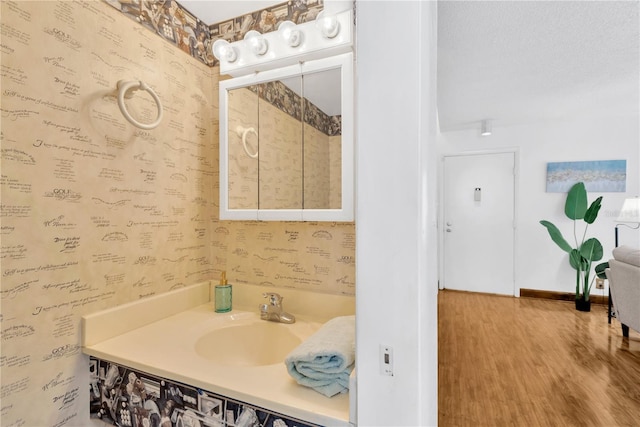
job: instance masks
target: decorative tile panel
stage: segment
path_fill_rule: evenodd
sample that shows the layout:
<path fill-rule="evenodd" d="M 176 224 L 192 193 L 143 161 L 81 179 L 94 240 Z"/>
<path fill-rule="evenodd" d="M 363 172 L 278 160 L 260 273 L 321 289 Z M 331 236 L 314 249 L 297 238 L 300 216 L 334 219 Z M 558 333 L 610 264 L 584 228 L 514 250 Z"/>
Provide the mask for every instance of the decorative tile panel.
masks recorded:
<path fill-rule="evenodd" d="M 97 418 L 107 423 L 125 427 L 155 426 L 160 427 L 228 427 L 233 426 L 262 427 L 318 427 L 317 425 L 295 419 L 258 407 L 190 386 L 95 358 L 90 358 L 90 410 L 91 418 Z"/>

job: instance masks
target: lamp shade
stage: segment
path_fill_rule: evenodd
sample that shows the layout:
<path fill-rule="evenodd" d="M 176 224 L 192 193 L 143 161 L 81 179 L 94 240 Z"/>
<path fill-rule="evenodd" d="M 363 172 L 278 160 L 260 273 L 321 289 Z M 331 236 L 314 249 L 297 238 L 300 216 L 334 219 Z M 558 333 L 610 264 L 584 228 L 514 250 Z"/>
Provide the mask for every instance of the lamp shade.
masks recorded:
<path fill-rule="evenodd" d="M 625 199 L 624 203 L 616 222 L 623 223 L 636 223 L 640 224 L 640 197 L 634 197 Z"/>

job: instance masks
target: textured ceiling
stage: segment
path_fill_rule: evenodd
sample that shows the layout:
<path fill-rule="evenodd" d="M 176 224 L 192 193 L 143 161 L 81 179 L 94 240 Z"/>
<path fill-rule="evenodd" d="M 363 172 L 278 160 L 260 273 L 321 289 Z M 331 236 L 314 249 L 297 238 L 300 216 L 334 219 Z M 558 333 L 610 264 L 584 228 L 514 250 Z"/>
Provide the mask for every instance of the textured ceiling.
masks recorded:
<path fill-rule="evenodd" d="M 544 120 L 627 114 L 638 116 L 640 67 L 639 26 L 638 1 L 574 1 L 439 1 L 438 6 L 438 105 L 440 125 L 443 131 L 478 127 L 481 120 L 491 118 L 496 126 Z"/>

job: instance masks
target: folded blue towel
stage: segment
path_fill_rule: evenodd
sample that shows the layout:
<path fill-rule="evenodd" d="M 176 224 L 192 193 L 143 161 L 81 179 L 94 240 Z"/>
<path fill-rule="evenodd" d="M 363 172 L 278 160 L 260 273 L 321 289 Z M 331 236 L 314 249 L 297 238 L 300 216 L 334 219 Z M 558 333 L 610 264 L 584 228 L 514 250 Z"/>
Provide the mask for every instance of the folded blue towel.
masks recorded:
<path fill-rule="evenodd" d="M 350 375 L 355 363 L 355 316 L 345 316 L 334 318 L 327 322 L 314 334 L 293 350 L 285 359 L 285 364 L 290 375 L 301 385 L 310 387 L 328 397 L 348 392 Z"/>

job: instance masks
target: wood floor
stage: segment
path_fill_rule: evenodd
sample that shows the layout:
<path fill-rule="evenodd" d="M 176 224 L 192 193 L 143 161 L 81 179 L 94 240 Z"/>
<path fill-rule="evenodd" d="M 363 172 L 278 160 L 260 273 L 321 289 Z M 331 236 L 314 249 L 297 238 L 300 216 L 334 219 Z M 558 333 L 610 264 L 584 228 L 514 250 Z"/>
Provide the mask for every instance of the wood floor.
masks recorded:
<path fill-rule="evenodd" d="M 524 298 L 518 298 L 452 291 L 440 291 L 439 299 L 439 426 L 640 426 L 640 333 L 631 330 L 629 339 L 623 338 L 619 322 L 614 320 L 608 325 L 605 306 L 593 304 L 591 313 L 577 312 L 571 302 Z"/>

